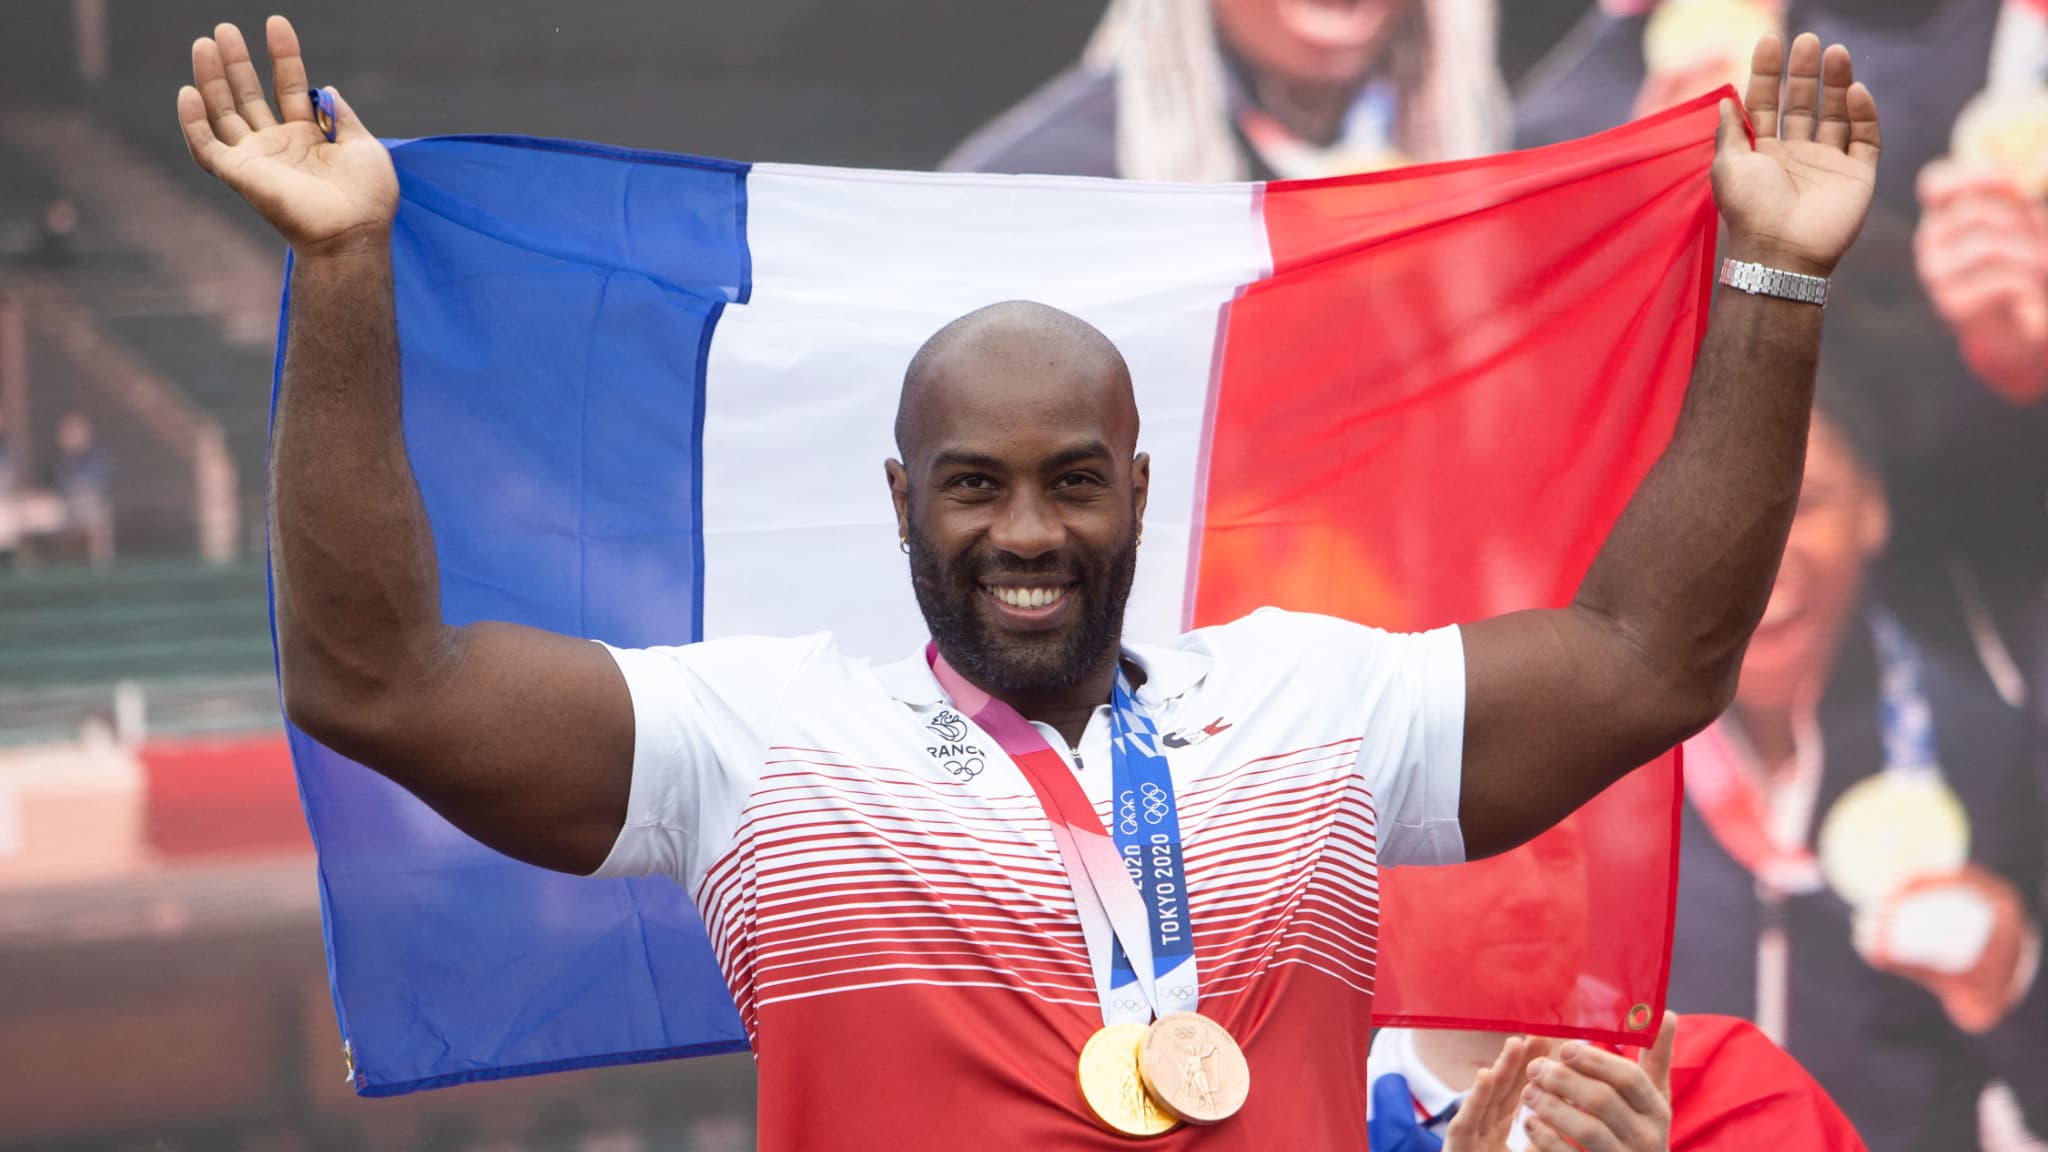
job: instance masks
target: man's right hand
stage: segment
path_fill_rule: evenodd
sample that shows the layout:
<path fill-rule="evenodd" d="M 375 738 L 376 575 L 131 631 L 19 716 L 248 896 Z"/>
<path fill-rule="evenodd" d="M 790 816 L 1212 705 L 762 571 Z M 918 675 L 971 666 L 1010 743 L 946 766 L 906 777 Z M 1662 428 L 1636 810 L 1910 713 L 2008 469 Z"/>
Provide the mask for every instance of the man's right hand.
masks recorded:
<path fill-rule="evenodd" d="M 179 89 L 176 108 L 186 142 L 196 163 L 240 194 L 302 255 L 316 255 L 357 242 L 382 242 L 398 207 L 398 183 L 388 153 L 334 90 L 336 139 L 331 143 L 317 122 L 296 32 L 282 16 L 271 16 L 265 28 L 278 106 L 275 114 L 266 100 L 246 43 L 236 26 L 224 23 L 192 45 L 193 84 Z"/>

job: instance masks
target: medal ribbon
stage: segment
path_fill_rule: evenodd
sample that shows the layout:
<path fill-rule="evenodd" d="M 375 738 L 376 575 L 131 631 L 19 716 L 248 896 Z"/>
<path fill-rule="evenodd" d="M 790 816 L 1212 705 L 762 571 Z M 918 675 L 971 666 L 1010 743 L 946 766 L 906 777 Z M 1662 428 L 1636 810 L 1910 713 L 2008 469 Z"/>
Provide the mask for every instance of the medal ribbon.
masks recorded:
<path fill-rule="evenodd" d="M 1769 806 L 1743 764 L 1755 758 L 1744 741 L 1723 722 L 1716 724 L 1688 743 L 1685 782 L 1687 794 L 1723 848 L 1766 886 L 1785 894 L 1809 893 L 1825 887 L 1818 859 L 1806 844 L 1784 847 L 1769 831 Z M 1867 615 L 1879 671 L 1879 724 L 1886 772 L 1906 776 L 1940 775 L 1932 713 L 1922 685 L 1923 663 L 1916 645 L 1894 617 L 1880 608 Z"/>
<path fill-rule="evenodd" d="M 1120 669 L 1113 698 L 1112 751 L 1118 835 L 1112 839 L 1064 758 L 1014 709 L 968 682 L 929 644 L 926 654 L 935 676 L 955 707 L 979 727 L 1015 762 L 1045 811 L 1079 911 L 1105 1023 L 1148 1023 L 1154 1015 L 1195 1008 L 1197 987 L 1174 793 L 1164 758 L 1158 754 L 1155 728 L 1130 691 Z M 1140 895 L 1140 884 L 1153 885 L 1151 900 Z"/>
<path fill-rule="evenodd" d="M 1112 735 L 1115 838 L 1129 875 L 1148 911 L 1155 1010 L 1159 1016 L 1197 1009 L 1198 983 L 1176 796 L 1167 761 L 1159 750 L 1158 734 L 1152 719 L 1139 705 L 1120 665 L 1112 694 Z M 1120 948 L 1115 959 L 1125 959 Z"/>

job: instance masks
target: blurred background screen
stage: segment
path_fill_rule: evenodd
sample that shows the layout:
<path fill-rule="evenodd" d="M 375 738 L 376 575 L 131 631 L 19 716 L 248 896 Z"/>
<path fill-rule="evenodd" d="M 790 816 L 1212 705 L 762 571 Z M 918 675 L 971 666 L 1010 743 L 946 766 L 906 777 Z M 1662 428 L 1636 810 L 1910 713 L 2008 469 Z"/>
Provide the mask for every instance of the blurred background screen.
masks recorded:
<path fill-rule="evenodd" d="M 1883 110 L 1886 148 L 1876 209 L 1830 303 L 1815 446 L 1792 542 L 1735 708 L 1697 757 L 1757 781 L 1784 840 L 1809 844 L 1859 782 L 1885 772 L 1892 673 L 1911 660 L 1941 766 L 1971 832 L 1962 870 L 1859 912 L 1834 890 L 1773 888 L 1709 811 L 1689 806 L 1671 1006 L 1753 1018 L 1821 1078 L 1876 1150 L 2037 1149 L 2048 1126 L 2048 979 L 2039 978 L 2048 713 L 2048 7 L 2042 0 L 1283 0 L 749 0 L 745 3 L 361 1 L 292 12 L 317 83 L 337 85 L 379 134 L 526 133 L 750 160 L 1202 180 L 1316 177 L 1545 145 L 1605 129 L 1742 77 L 1758 32 L 1812 30 L 1848 44 Z M 735 1149 L 753 1146 L 754 1076 L 746 1056 L 547 1076 L 364 1102 L 350 1093 L 326 979 L 312 852 L 280 726 L 266 606 L 262 475 L 283 246 L 186 157 L 172 111 L 192 40 L 225 19 L 254 30 L 267 13 L 240 0 L 11 0 L 0 39 L 0 1150 Z M 1954 985 L 2004 949 L 2011 982 L 1984 1011 L 1961 1010 Z"/>

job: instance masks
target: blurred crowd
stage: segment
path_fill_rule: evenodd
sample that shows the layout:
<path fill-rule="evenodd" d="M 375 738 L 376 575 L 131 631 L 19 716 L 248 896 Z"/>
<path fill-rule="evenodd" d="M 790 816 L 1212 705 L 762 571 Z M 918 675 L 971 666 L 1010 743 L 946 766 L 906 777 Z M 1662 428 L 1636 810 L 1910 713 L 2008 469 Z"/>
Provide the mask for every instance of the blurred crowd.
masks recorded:
<path fill-rule="evenodd" d="M 2038 0 L 1600 0 L 1510 90 L 1498 69 L 1497 8 L 1484 0 L 1113 0 L 1083 59 L 972 136 L 947 158 L 948 168 L 1179 180 L 1310 178 L 1456 159 L 1580 138 L 1745 78 L 1758 35 L 1812 31 L 1852 47 L 1857 74 L 1879 97 L 1885 139 L 1877 210 L 1836 283 L 1805 483 L 1785 559 L 1729 715 L 1689 747 L 1688 790 L 1671 1007 L 1750 1019 L 1810 1068 L 1876 1150 L 2040 1147 L 2030 1133 L 2048 1133 L 2048 980 L 2040 979 L 2048 749 L 2048 5 Z"/>

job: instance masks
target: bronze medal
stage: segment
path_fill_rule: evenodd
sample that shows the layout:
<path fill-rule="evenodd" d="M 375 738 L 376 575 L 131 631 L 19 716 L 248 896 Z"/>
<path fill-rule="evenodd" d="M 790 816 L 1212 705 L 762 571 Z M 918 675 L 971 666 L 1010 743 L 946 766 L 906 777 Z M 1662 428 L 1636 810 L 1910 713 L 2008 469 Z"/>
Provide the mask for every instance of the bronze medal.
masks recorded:
<path fill-rule="evenodd" d="M 1092 1035 L 1080 1053 L 1077 1076 L 1082 1097 L 1101 1124 L 1118 1134 L 1133 1137 L 1151 1137 L 1177 1128 L 1180 1122 L 1147 1093 L 1139 1071 L 1139 1048 L 1147 1033 L 1145 1024 L 1121 1023 L 1103 1027 Z"/>
<path fill-rule="evenodd" d="M 1195 1012 L 1175 1012 L 1160 1018 L 1145 1030 L 1138 1054 L 1138 1067 L 1146 1089 L 1170 1114 L 1190 1124 L 1214 1124 L 1240 1111 L 1249 1093 L 1249 1066 L 1240 1048 L 1222 1025 Z"/>

